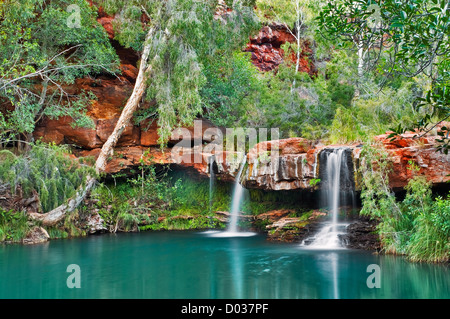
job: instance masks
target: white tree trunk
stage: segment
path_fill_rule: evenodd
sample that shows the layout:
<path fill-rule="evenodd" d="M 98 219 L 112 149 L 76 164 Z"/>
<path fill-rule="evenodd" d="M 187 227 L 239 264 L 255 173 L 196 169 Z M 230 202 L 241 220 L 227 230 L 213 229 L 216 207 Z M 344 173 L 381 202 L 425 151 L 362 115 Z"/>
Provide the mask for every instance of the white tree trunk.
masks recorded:
<path fill-rule="evenodd" d="M 363 42 L 359 39 L 355 40 L 357 47 L 358 64 L 357 69 L 357 75 L 358 75 L 355 92 L 355 97 L 359 97 L 360 95 L 361 84 L 364 74 L 365 62 L 366 50 L 364 50 L 364 46 Z"/>
<path fill-rule="evenodd" d="M 133 91 L 125 106 L 115 127 L 112 133 L 104 144 L 95 165 L 96 172 L 100 173 L 104 171 L 106 166 L 108 157 L 112 155 L 114 148 L 122 134 L 125 128 L 129 123 L 134 113 L 137 109 L 147 86 L 146 81 L 149 75 L 151 67 L 147 66 L 150 49 L 150 39 L 153 34 L 153 30 L 150 30 L 147 35 L 141 60 L 139 71 Z M 53 226 L 64 219 L 67 213 L 71 213 L 82 203 L 86 196 L 96 183 L 96 177 L 88 176 L 86 184 L 79 188 L 75 196 L 68 200 L 67 204 L 62 205 L 45 214 L 31 213 L 30 218 L 41 221 L 43 226 Z"/>
<path fill-rule="evenodd" d="M 142 56 L 138 76 L 133 91 L 124 108 L 114 130 L 103 146 L 100 154 L 96 162 L 96 169 L 97 173 L 103 172 L 106 166 L 108 157 L 112 155 L 113 149 L 117 143 L 127 125 L 128 125 L 134 113 L 137 109 L 140 101 L 141 100 L 147 86 L 146 81 L 149 71 L 150 73 L 151 66 L 147 67 L 148 58 L 150 51 L 150 47 L 149 43 L 151 35 L 154 33 L 150 30 L 147 36 Z"/>

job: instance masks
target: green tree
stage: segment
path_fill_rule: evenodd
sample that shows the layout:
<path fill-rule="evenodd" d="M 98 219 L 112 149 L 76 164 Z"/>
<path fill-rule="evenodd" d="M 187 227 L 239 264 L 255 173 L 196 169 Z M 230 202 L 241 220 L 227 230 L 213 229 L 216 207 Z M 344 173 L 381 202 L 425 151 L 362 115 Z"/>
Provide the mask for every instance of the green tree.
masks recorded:
<path fill-rule="evenodd" d="M 366 0 L 328 0 L 326 5 L 322 9 L 318 18 L 319 24 L 324 33 L 340 43 L 345 47 L 351 46 L 357 50 L 359 61 L 359 76 L 363 75 L 364 71 L 376 69 L 387 78 L 398 75 L 413 77 L 423 74 L 431 79 L 431 87 L 427 93 L 416 100 L 416 107 L 432 106 L 434 113 L 424 116 L 416 125 L 426 132 L 436 125 L 432 123 L 433 115 L 437 116 L 440 122 L 450 117 L 450 102 L 448 88 L 449 81 L 450 51 L 450 43 L 448 37 L 450 30 L 450 7 L 447 0 L 410 0 L 402 1 L 386 0 L 382 1 Z M 448 134 L 441 139 L 441 147 L 447 154 L 449 146 Z M 396 133 L 402 132 L 406 129 L 400 126 Z"/>
<path fill-rule="evenodd" d="M 149 59 L 148 63 L 151 67 L 151 73 L 146 79 L 148 86 L 146 92 L 146 99 L 156 101 L 156 107 L 146 110 L 141 110 L 139 120 L 151 117 L 158 117 L 160 142 L 164 143 L 169 139 L 172 129 L 180 125 L 190 125 L 194 119 L 203 113 L 201 90 L 206 83 L 207 67 L 215 62 L 213 60 L 224 58 L 243 45 L 249 34 L 258 24 L 256 17 L 253 12 L 251 1 L 234 1 L 229 4 L 231 11 L 221 15 L 216 12 L 220 1 L 214 0 L 203 1 L 189 0 L 149 1 L 120 1 L 102 0 L 102 4 L 109 13 L 116 14 L 115 27 L 117 34 L 116 38 L 122 45 L 141 51 L 146 45 L 149 50 Z M 149 41 L 143 41 L 147 32 Z M 142 24 L 142 20 L 148 21 Z"/>
<path fill-rule="evenodd" d="M 151 109 L 148 116 L 158 114 L 160 144 L 164 143 L 169 139 L 172 129 L 179 125 L 189 124 L 202 112 L 200 90 L 205 81 L 202 61 L 218 54 L 226 54 L 230 45 L 236 45 L 236 39 L 241 39 L 241 32 L 251 29 L 255 19 L 250 1 L 233 1 L 231 12 L 223 15 L 215 15 L 218 1 L 173 0 L 163 1 L 148 1 L 140 0 L 126 1 L 104 0 L 100 2 L 108 12 L 115 15 L 115 29 L 117 33 L 117 40 L 126 47 L 132 47 L 141 53 L 139 71 L 133 91 L 120 116 L 113 131 L 104 144 L 95 164 L 96 172 L 103 172 L 116 144 L 125 128 L 134 116 L 145 93 L 149 99 L 156 99 L 156 109 Z M 95 178 L 91 177 L 87 179 L 86 186 L 69 200 L 67 205 L 62 205 L 47 213 L 42 219 L 44 223 L 61 219 L 76 208 L 82 201 L 95 182 Z"/>
<path fill-rule="evenodd" d="M 96 10 L 83 0 L 66 1 L 62 0 L 52 1 L 31 0 L 15 1 L 0 1 L 0 100 L 2 106 L 0 110 L 0 140 L 7 137 L 30 140 L 36 122 L 44 116 L 54 117 L 69 116 L 73 118 L 75 125 L 84 126 L 92 125 L 90 118 L 85 114 L 87 103 L 92 98 L 87 94 L 72 96 L 66 91 L 66 86 L 72 84 L 77 78 L 100 73 L 117 71 L 118 58 L 112 47 L 104 30 L 96 21 Z M 80 24 L 75 26 L 70 24 L 71 13 L 68 9 L 69 5 L 75 6 L 79 14 Z"/>

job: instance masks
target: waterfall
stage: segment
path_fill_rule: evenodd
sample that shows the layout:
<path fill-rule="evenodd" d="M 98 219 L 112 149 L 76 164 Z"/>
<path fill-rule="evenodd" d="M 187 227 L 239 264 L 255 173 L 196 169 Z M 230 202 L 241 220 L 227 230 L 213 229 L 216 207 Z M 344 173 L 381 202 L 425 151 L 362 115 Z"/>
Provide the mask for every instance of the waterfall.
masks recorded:
<path fill-rule="evenodd" d="M 340 182 L 341 168 L 343 149 L 337 149 L 337 152 L 329 153 L 327 162 L 327 166 L 328 186 L 328 203 L 329 203 L 332 215 L 332 223 L 333 231 L 336 232 L 337 221 L 339 212 Z"/>
<path fill-rule="evenodd" d="M 230 219 L 228 227 L 225 231 L 208 231 L 203 233 L 213 237 L 247 237 L 257 235 L 253 232 L 239 232 L 237 226 L 239 214 L 241 210 L 242 203 L 244 199 L 245 189 L 240 183 L 244 169 L 246 165 L 246 156 L 244 156 L 243 160 L 240 165 L 235 180 L 233 191 L 230 213 Z M 211 193 L 212 184 L 210 179 L 210 197 Z"/>
<path fill-rule="evenodd" d="M 230 220 L 227 232 L 233 233 L 237 233 L 237 227 L 238 217 L 242 203 L 244 191 L 245 189 L 240 182 L 242 175 L 246 162 L 246 155 L 241 164 L 238 172 L 235 179 L 234 191 L 233 192 L 231 208 L 230 213 Z"/>
<path fill-rule="evenodd" d="M 209 172 L 210 176 L 209 185 L 209 213 L 212 214 L 212 210 L 214 191 L 215 178 L 216 180 L 214 169 L 215 156 L 213 155 L 212 154 L 209 158 Z"/>
<path fill-rule="evenodd" d="M 302 245 L 307 245 L 312 248 L 323 248 L 328 249 L 343 248 L 338 235 L 344 234 L 347 224 L 343 223 L 339 223 L 339 207 L 346 203 L 346 197 L 350 194 L 354 198 L 354 183 L 352 180 L 353 170 L 350 171 L 348 163 L 351 159 L 348 148 L 335 148 L 333 149 L 326 149 L 321 152 L 320 156 L 320 160 L 322 183 L 322 191 L 323 202 L 328 208 L 331 215 L 331 221 L 326 223 L 316 235 L 304 240 Z"/>

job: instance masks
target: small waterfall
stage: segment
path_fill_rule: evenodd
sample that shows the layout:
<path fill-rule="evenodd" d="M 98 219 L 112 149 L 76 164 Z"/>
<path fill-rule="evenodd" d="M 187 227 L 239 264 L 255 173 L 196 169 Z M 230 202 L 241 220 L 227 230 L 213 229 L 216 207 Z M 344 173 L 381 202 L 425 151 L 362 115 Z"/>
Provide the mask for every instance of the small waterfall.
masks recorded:
<path fill-rule="evenodd" d="M 212 214 L 212 210 L 214 191 L 215 181 L 216 179 L 214 169 L 215 156 L 213 155 L 212 154 L 209 158 L 209 172 L 210 176 L 209 185 L 209 213 Z"/>
<path fill-rule="evenodd" d="M 348 163 L 351 159 L 348 148 L 336 148 L 334 149 L 326 149 L 320 153 L 320 165 L 324 167 L 321 169 L 322 185 L 323 202 L 328 208 L 331 213 L 331 221 L 324 224 L 321 230 L 316 235 L 304 240 L 302 244 L 312 248 L 319 248 L 330 249 L 343 248 L 338 235 L 345 234 L 347 224 L 338 222 L 339 207 L 346 203 L 346 198 L 350 194 L 354 199 L 354 183 L 352 180 L 353 170 L 350 170 Z"/>
<path fill-rule="evenodd" d="M 243 202 L 246 189 L 242 186 L 240 182 L 246 165 L 246 156 L 244 156 L 243 160 L 240 164 L 238 172 L 235 178 L 235 181 L 232 198 L 230 214 L 230 220 L 227 229 L 224 231 L 209 231 L 203 232 L 211 237 L 249 237 L 257 234 L 253 232 L 248 232 L 238 231 L 238 226 L 237 228 L 239 214 L 241 210 L 242 202 Z M 212 185 L 210 181 L 210 190 Z"/>
<path fill-rule="evenodd" d="M 233 192 L 231 208 L 230 213 L 230 220 L 227 232 L 233 233 L 237 233 L 237 229 L 238 215 L 239 215 L 242 202 L 245 188 L 241 184 L 240 182 L 242 175 L 246 162 L 246 157 L 245 155 L 243 161 L 241 164 L 238 172 L 235 179 L 234 191 Z"/>
<path fill-rule="evenodd" d="M 332 214 L 332 231 L 336 233 L 337 221 L 339 212 L 340 182 L 341 169 L 343 149 L 337 149 L 337 152 L 330 153 L 328 157 L 327 164 L 327 175 L 329 179 L 328 184 L 328 201 Z"/>

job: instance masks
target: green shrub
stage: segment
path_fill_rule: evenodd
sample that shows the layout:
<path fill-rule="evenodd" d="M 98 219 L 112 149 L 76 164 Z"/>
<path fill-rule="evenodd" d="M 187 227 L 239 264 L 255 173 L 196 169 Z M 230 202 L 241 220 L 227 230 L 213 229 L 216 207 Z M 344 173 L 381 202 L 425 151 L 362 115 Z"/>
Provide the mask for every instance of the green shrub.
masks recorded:
<path fill-rule="evenodd" d="M 159 216 L 162 212 L 170 211 L 179 201 L 174 193 L 181 187 L 179 181 L 171 182 L 171 178 L 167 177 L 168 171 L 167 167 L 161 170 L 157 170 L 155 166 L 147 166 L 141 165 L 139 175 L 118 181 L 120 182 L 115 181 L 113 185 L 101 184 L 92 191 L 91 198 L 95 204 L 99 214 L 105 222 L 111 232 L 123 231 L 127 232 L 132 231 L 137 231 L 142 228 L 141 226 L 156 223 Z M 87 214 L 92 207 L 83 207 Z"/>
<path fill-rule="evenodd" d="M 17 194 L 20 190 L 23 197 L 29 197 L 34 190 L 38 193 L 41 205 L 42 211 L 46 212 L 62 204 L 69 198 L 74 195 L 79 186 L 84 184 L 87 176 L 96 174 L 93 168 L 69 157 L 69 149 L 66 147 L 46 144 L 38 142 L 32 145 L 29 151 L 22 154 L 16 155 L 6 150 L 2 151 L 3 155 L 0 159 L 1 163 L 0 168 L 0 184 L 9 184 L 13 195 Z"/>
<path fill-rule="evenodd" d="M 413 222 L 414 226 L 410 241 L 409 242 L 406 251 L 411 260 L 416 261 L 446 262 L 450 260 L 450 199 L 445 200 L 441 198 L 437 198 L 437 199 L 420 212 Z"/>
<path fill-rule="evenodd" d="M 23 212 L 3 211 L 5 210 L 0 209 L 0 242 L 5 241 L 20 242 L 27 234 L 30 229 L 30 227 L 28 223 L 27 214 Z"/>
<path fill-rule="evenodd" d="M 390 164 L 386 156 L 386 152 L 372 146 L 364 146 L 362 154 L 363 160 L 360 170 L 362 177 L 362 191 L 361 196 L 363 205 L 361 214 L 370 216 L 380 221 L 377 230 L 384 250 L 388 253 L 403 254 L 413 261 L 438 262 L 445 262 L 449 260 L 450 254 L 450 198 L 445 200 L 439 197 L 434 200 L 431 190 L 431 184 L 422 176 L 414 176 L 405 188 L 407 192 L 405 198 L 398 202 L 389 186 L 388 176 Z"/>

